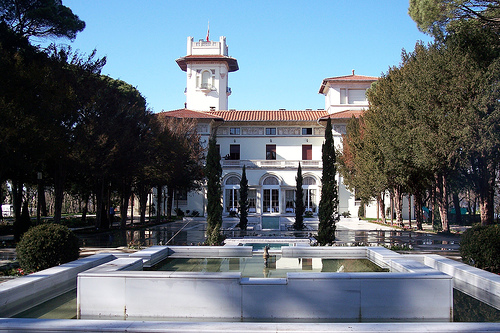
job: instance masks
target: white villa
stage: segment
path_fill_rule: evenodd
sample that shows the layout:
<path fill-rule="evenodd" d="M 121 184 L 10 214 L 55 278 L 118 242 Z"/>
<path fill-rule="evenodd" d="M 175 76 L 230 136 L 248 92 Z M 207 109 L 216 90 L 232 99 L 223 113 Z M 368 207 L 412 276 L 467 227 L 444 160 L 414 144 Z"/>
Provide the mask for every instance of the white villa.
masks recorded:
<path fill-rule="evenodd" d="M 186 72 L 187 82 L 185 91 L 186 99 L 185 108 L 161 113 L 160 116 L 196 119 L 202 143 L 207 144 L 211 132 L 216 130 L 223 171 L 222 185 L 224 215 L 229 215 L 238 208 L 239 185 L 243 166 L 245 164 L 249 187 L 249 220 L 253 219 L 258 221 L 267 216 L 278 218 L 281 222 L 294 219 L 295 179 L 300 161 L 302 169 L 306 210 L 316 215 L 320 198 L 322 167 L 321 152 L 327 118 L 331 118 L 335 145 L 340 148 L 342 144 L 341 135 L 345 133 L 347 121 L 354 116 L 359 116 L 368 106 L 365 91 L 379 78 L 354 74 L 354 69 L 350 75 L 326 78 L 322 82 L 318 93 L 325 95 L 325 109 L 313 110 L 236 110 L 228 108 L 228 97 L 232 94 L 228 84 L 229 73 L 239 70 L 237 60 L 229 56 L 225 37 L 220 37 L 219 41 L 202 41 L 194 42 L 192 37 L 187 38 L 187 55 L 176 60 L 180 68 Z M 197 211 L 204 216 L 206 212 L 206 194 L 202 191 L 188 193 L 173 200 L 173 205 L 185 211 Z M 339 213 L 349 212 L 352 217 L 357 217 L 359 203 L 339 178 Z M 367 215 L 377 217 L 376 204 L 367 207 Z"/>

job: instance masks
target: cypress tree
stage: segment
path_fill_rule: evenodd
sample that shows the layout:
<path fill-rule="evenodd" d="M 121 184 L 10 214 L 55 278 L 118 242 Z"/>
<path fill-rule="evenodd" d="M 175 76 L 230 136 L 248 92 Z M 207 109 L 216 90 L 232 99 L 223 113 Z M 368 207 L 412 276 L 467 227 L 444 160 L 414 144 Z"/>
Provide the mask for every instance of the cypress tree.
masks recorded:
<path fill-rule="evenodd" d="M 240 182 L 240 190 L 239 192 L 240 196 L 239 203 L 240 215 L 240 219 L 239 226 L 241 230 L 245 230 L 247 229 L 248 215 L 248 181 L 246 175 L 246 169 L 245 165 L 243 165 L 241 181 Z"/>
<path fill-rule="evenodd" d="M 220 155 L 217 151 L 216 142 L 216 135 L 215 133 L 209 138 L 208 150 L 206 159 L 205 173 L 207 180 L 207 245 L 219 245 L 222 240 L 222 236 L 220 234 L 220 229 L 222 225 L 222 212 L 223 210 L 221 201 L 222 195 L 221 181 L 222 169 L 220 162 Z"/>
<path fill-rule="evenodd" d="M 327 121 L 325 132 L 325 141 L 322 146 L 322 160 L 323 164 L 322 179 L 322 190 L 318 213 L 319 223 L 317 239 L 320 245 L 332 244 L 335 239 L 336 222 L 338 221 L 338 198 L 336 178 L 336 158 L 330 117 Z"/>
<path fill-rule="evenodd" d="M 296 179 L 295 202 L 295 222 L 293 226 L 295 230 L 303 230 L 304 226 L 303 217 L 305 209 L 303 198 L 303 187 L 302 189 L 303 182 L 302 171 L 300 161 L 299 163 Z"/>

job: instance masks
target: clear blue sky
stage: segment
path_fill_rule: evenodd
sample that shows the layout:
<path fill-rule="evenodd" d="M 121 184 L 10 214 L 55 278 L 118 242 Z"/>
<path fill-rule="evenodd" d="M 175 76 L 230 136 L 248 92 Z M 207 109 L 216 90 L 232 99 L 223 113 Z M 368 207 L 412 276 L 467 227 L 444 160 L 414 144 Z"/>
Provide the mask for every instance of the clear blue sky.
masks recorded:
<path fill-rule="evenodd" d="M 75 41 L 59 40 L 84 53 L 97 49 L 98 55 L 107 57 L 107 64 L 101 73 L 125 81 L 139 89 L 154 112 L 183 108 L 186 77 L 174 60 L 186 55 L 186 38 L 191 35 L 196 40 L 206 38 L 207 24 L 210 20 L 210 39 L 218 42 L 219 36 L 226 36 L 230 55 L 238 60 L 240 71 L 230 73 L 229 80 L 232 94 L 229 98 L 229 108 L 243 110 L 272 110 L 282 108 L 292 110 L 324 108 L 324 96 L 317 93 L 323 78 L 350 74 L 353 68 L 360 75 L 379 76 L 391 66 L 399 64 L 402 47 L 412 51 L 417 40 L 430 41 L 430 37 L 420 33 L 407 13 L 408 0 L 381 0 L 275 1 L 271 0 L 237 1 L 233 0 L 177 1 L 153 0 L 63 0 L 64 4 L 87 23 L 85 30 L 77 35 Z"/>

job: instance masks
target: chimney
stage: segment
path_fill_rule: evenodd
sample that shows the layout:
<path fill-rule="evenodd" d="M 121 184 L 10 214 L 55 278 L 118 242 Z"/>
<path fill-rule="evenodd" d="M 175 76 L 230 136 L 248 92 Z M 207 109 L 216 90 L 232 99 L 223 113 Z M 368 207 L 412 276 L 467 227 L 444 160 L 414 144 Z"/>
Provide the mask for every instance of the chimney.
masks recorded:
<path fill-rule="evenodd" d="M 355 73 L 355 70 L 353 68 L 352 70 L 352 74 L 354 77 Z"/>
<path fill-rule="evenodd" d="M 184 105 L 184 109 L 187 109 L 187 102 L 185 102 Z"/>

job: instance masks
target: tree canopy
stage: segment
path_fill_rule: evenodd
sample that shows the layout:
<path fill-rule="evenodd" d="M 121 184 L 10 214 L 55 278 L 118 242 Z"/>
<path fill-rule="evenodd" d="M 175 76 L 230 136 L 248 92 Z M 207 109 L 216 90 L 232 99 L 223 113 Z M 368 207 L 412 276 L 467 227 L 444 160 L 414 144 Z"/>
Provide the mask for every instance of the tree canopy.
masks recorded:
<path fill-rule="evenodd" d="M 500 30 L 500 1 L 496 0 L 410 0 L 410 4 L 408 12 L 412 19 L 416 22 L 419 29 L 423 32 L 434 36 L 440 38 L 456 23 L 463 20 L 476 20 L 496 30 Z"/>
<path fill-rule="evenodd" d="M 62 0 L 0 0 L 0 19 L 8 25 L 15 33 L 24 37 L 66 37 L 70 39 L 74 39 L 77 33 L 81 31 L 85 28 L 85 23 L 67 7 L 62 4 Z"/>
<path fill-rule="evenodd" d="M 336 222 L 339 220 L 338 203 L 338 191 L 336 177 L 337 172 L 336 155 L 332 131 L 331 120 L 332 119 L 328 118 L 325 130 L 325 141 L 322 146 L 322 161 L 323 165 L 322 178 L 322 187 L 321 196 L 318 213 L 319 222 L 317 239 L 320 245 L 332 244 L 335 239 Z"/>
<path fill-rule="evenodd" d="M 397 215 L 400 221 L 401 204 L 398 200 L 402 193 L 410 193 L 419 198 L 426 191 L 432 192 L 438 206 L 443 229 L 448 231 L 448 199 L 450 192 L 465 188 L 466 183 L 474 184 L 474 189 L 480 198 L 482 224 L 488 224 L 493 222 L 492 196 L 499 162 L 500 116 L 498 83 L 499 71 L 500 42 L 494 30 L 475 21 L 467 21 L 456 27 L 443 39 L 427 45 L 418 42 L 413 52 L 403 52 L 401 65 L 393 67 L 370 88 L 367 94 L 370 106 L 358 122 L 350 123 L 348 135 L 344 140 L 344 151 L 341 160 L 342 170 L 348 184 L 363 196 L 374 196 L 382 190 L 394 191 Z M 381 175 L 379 183 L 373 179 L 372 175 Z"/>

